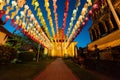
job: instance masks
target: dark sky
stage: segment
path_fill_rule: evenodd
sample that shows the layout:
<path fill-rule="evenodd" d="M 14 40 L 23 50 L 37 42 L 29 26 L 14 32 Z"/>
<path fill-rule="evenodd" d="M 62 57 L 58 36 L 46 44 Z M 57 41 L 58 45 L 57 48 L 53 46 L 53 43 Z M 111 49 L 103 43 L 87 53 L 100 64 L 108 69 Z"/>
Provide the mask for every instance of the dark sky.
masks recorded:
<path fill-rule="evenodd" d="M 92 22 L 91 18 L 86 25 L 74 41 L 78 42 L 77 46 L 79 47 L 83 47 L 87 46 L 88 43 L 90 43 L 90 37 L 88 31 L 88 30 L 92 23 Z M 58 18 L 58 22 L 59 28 L 61 28 L 63 23 L 63 16 L 65 5 L 64 6 L 65 0 L 57 0 L 57 4 L 58 8 L 57 7 Z M 68 0 L 70 1 L 68 14 L 66 27 L 65 34 L 67 30 L 67 29 L 69 25 L 73 10 L 74 9 L 75 9 L 76 0 Z M 46 10 L 44 6 L 44 0 L 38 0 L 40 5 L 40 7 L 42 11 L 44 17 L 50 32 L 51 34 L 49 23 L 47 18 L 47 14 Z M 79 16 L 81 12 L 81 10 L 86 2 L 86 0 L 80 0 L 81 2 L 80 7 L 79 5 L 79 9 L 77 13 L 77 17 L 75 21 L 74 20 L 74 25 L 78 19 Z M 35 8 L 31 5 L 31 1 L 33 0 L 26 0 L 27 2 L 27 3 L 37 19 L 41 27 L 42 25 L 41 26 L 40 21 L 37 17 L 36 14 L 38 13 L 33 9 Z M 49 0 L 50 4 L 50 6 L 52 17 L 54 27 L 55 29 L 55 24 L 53 12 L 53 4 L 52 0 Z M 14 29 L 11 25 L 10 27 L 10 19 L 7 23 L 6 25 L 5 23 L 5 29 L 6 27 L 9 31 L 13 32 L 15 28 Z"/>

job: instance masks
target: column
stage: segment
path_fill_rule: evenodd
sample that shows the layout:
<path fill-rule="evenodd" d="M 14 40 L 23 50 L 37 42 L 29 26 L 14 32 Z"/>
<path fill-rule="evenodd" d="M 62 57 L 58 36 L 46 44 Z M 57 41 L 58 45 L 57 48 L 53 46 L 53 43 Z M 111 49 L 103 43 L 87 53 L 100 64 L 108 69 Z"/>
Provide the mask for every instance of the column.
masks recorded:
<path fill-rule="evenodd" d="M 111 2 L 111 0 L 107 0 L 107 2 L 113 15 L 117 24 L 120 30 L 120 21 L 114 8 Z"/>
<path fill-rule="evenodd" d="M 100 31 L 99 26 L 96 26 L 96 28 L 98 32 L 99 37 L 99 39 L 101 34 Z"/>
<path fill-rule="evenodd" d="M 112 31 L 114 28 L 113 23 L 112 22 L 110 18 L 109 17 L 109 21 L 108 19 L 110 26 L 111 24 Z"/>
<path fill-rule="evenodd" d="M 91 30 L 88 32 L 90 32 L 90 36 L 92 41 L 93 41 L 93 36 Z"/>
<path fill-rule="evenodd" d="M 92 29 L 93 41 L 97 40 L 96 39 L 96 37 L 94 29 Z"/>
<path fill-rule="evenodd" d="M 106 26 L 105 22 L 102 21 L 101 23 L 102 23 L 106 33 L 107 31 L 108 33 L 108 30 Z"/>
<path fill-rule="evenodd" d="M 97 33 L 96 28 L 93 29 L 95 33 L 95 41 L 97 38 Z"/>

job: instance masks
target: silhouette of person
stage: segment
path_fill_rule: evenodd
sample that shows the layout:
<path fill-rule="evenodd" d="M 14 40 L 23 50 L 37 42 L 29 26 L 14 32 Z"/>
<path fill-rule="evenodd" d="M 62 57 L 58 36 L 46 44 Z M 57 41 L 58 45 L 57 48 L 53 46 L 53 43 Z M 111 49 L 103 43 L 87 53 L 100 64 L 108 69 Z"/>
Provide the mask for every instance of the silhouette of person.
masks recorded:
<path fill-rule="evenodd" d="M 100 56 L 99 51 L 100 53 L 99 47 L 98 49 L 97 45 L 94 45 L 95 51 L 94 50 L 96 59 L 95 63 L 96 69 L 97 70 L 101 69 L 100 68 Z"/>
<path fill-rule="evenodd" d="M 99 47 L 98 49 L 97 45 L 93 46 L 95 47 L 95 55 L 97 60 L 100 60 L 100 56 L 99 51 L 100 53 Z"/>
<path fill-rule="evenodd" d="M 80 55 L 79 59 L 81 67 L 84 68 L 86 66 L 84 64 L 85 56 L 83 48 L 80 47 L 79 49 L 80 51 Z"/>

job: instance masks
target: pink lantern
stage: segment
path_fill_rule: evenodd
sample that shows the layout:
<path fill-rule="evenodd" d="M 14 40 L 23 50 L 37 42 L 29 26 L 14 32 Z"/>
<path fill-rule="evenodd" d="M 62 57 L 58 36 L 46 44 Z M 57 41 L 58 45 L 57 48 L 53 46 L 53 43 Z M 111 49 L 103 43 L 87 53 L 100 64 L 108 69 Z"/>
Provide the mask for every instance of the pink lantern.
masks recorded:
<path fill-rule="evenodd" d="M 82 31 L 80 30 L 82 29 L 78 29 L 78 32 Z"/>
<path fill-rule="evenodd" d="M 90 18 L 93 14 L 92 10 L 90 10 L 88 14 L 88 18 Z"/>
<path fill-rule="evenodd" d="M 94 4 L 92 8 L 93 10 L 93 11 L 98 9 L 99 7 L 97 3 L 95 4 Z"/>
<path fill-rule="evenodd" d="M 85 26 L 86 23 L 84 22 L 83 21 L 81 26 Z"/>
<path fill-rule="evenodd" d="M 85 23 L 89 20 L 87 16 L 84 21 L 85 21 Z"/>

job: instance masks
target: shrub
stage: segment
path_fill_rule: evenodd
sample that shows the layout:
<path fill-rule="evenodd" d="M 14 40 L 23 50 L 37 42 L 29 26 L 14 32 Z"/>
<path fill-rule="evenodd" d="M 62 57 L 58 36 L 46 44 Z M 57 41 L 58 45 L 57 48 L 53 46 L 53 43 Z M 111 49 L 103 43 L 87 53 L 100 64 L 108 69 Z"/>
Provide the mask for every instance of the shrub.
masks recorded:
<path fill-rule="evenodd" d="M 0 65 L 2 63 L 7 64 L 5 63 L 10 63 L 10 61 L 17 57 L 17 51 L 13 48 L 6 46 L 0 46 Z"/>
<path fill-rule="evenodd" d="M 21 52 L 23 53 L 19 53 L 18 58 L 18 60 L 22 60 L 20 61 L 25 62 L 32 61 L 35 56 L 35 53 L 33 52 Z"/>

